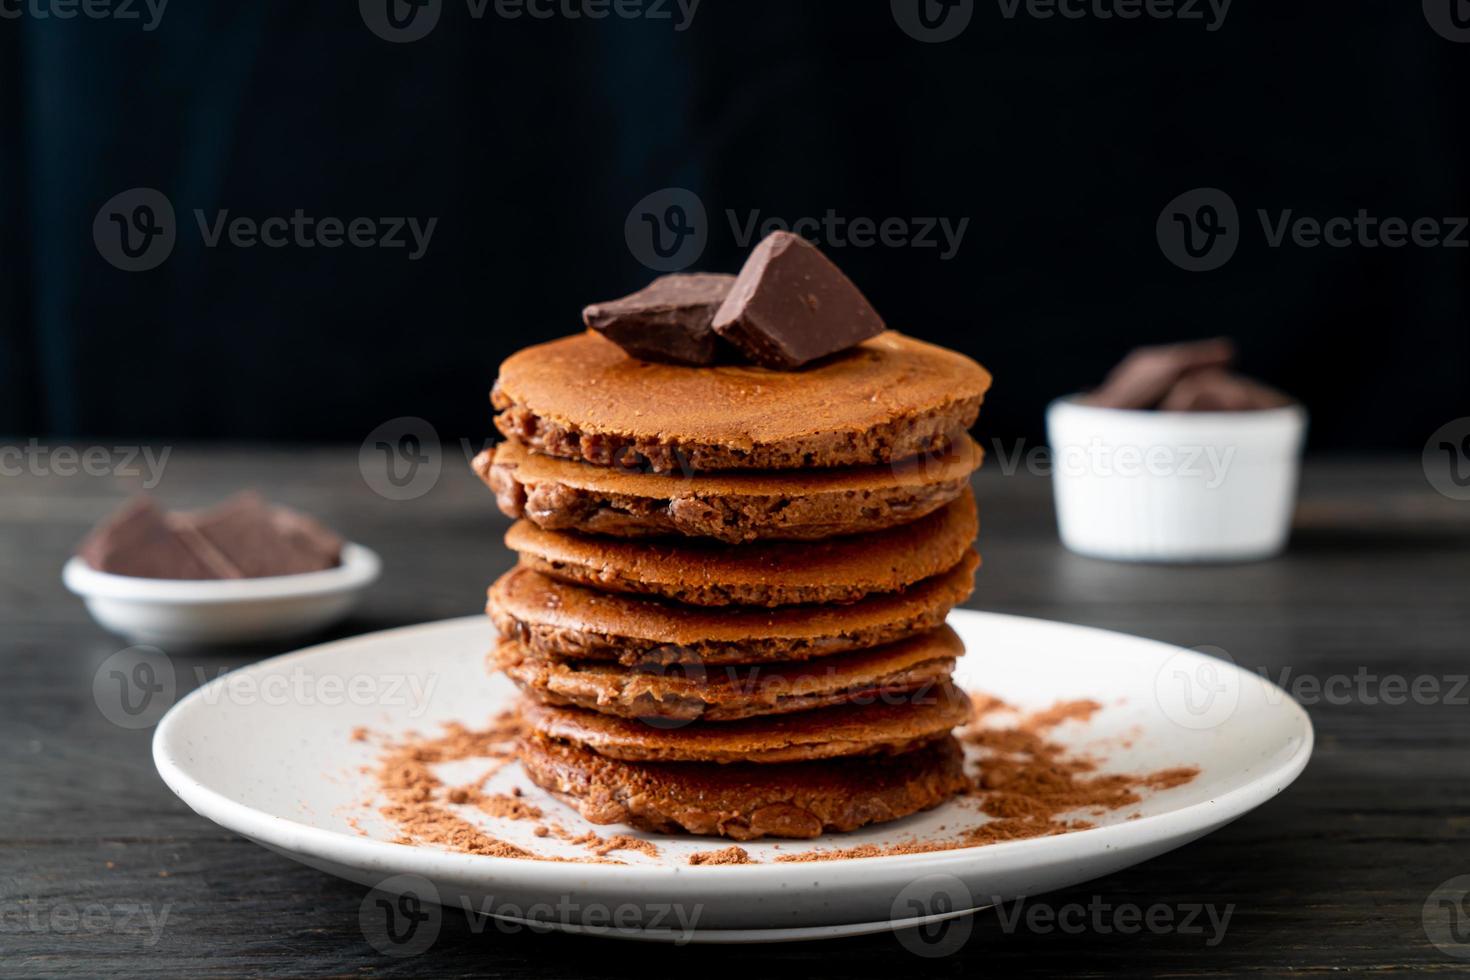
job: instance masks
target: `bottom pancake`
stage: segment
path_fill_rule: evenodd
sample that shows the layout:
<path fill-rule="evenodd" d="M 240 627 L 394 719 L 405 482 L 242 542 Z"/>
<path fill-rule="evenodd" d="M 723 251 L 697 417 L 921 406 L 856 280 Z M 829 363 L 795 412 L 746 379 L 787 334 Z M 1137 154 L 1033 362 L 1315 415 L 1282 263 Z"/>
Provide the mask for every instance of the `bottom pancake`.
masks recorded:
<path fill-rule="evenodd" d="M 582 747 L 533 735 L 522 740 L 520 750 L 522 764 L 533 782 L 567 800 L 592 824 L 622 823 L 653 832 L 725 836 L 742 842 L 764 837 L 812 839 L 825 832 L 846 832 L 871 824 L 895 820 L 941 804 L 966 789 L 962 751 L 952 735 L 903 754 L 777 764 L 636 763 L 610 759 Z"/>
<path fill-rule="evenodd" d="M 656 724 L 654 719 L 623 718 L 577 708 L 557 707 L 526 699 L 520 707 L 528 733 L 545 738 L 577 743 L 605 757 L 634 762 L 752 763 L 773 764 L 846 756 L 898 755 L 949 735 L 952 729 L 970 720 L 972 701 L 946 679 L 919 691 L 874 699 L 871 703 L 842 705 L 790 714 L 758 717 L 712 724 Z"/>

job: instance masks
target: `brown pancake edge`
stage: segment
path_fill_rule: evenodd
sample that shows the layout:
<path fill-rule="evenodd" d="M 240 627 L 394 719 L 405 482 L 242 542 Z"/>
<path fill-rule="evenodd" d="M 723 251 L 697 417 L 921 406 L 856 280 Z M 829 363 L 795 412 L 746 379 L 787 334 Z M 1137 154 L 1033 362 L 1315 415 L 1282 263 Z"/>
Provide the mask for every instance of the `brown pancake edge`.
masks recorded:
<path fill-rule="evenodd" d="M 941 449 L 973 423 L 992 378 L 983 367 L 961 354 L 890 331 L 797 371 L 777 371 L 742 365 L 693 367 L 640 361 L 594 333 L 583 333 L 522 349 L 502 363 L 491 397 L 499 431 L 539 452 L 604 465 L 648 467 L 660 472 L 793 469 L 886 463 Z"/>
<path fill-rule="evenodd" d="M 851 756 L 900 754 L 945 736 L 972 716 L 971 699 L 946 680 L 908 697 L 885 698 L 866 704 L 851 704 L 715 724 L 666 723 L 618 717 L 577 708 L 551 706 L 529 699 L 522 700 L 521 713 L 528 732 L 537 736 L 581 745 L 603 756 L 631 762 L 782 763 Z"/>
<path fill-rule="evenodd" d="M 539 656 L 578 660 L 616 661 L 631 667 L 695 662 L 707 665 L 803 660 L 877 646 L 932 629 L 942 624 L 949 611 L 972 595 L 979 556 L 970 549 L 953 568 L 897 592 L 877 595 L 846 605 L 778 608 L 696 607 L 625 594 L 607 593 L 550 578 L 522 565 L 501 576 L 488 591 L 486 611 L 503 637 L 513 639 Z"/>
<path fill-rule="evenodd" d="M 738 543 L 760 540 L 806 540 L 876 531 L 917 520 L 957 498 L 983 460 L 983 450 L 964 434 L 943 452 L 889 465 L 779 473 L 749 472 L 684 477 L 590 465 L 534 453 L 514 439 L 476 457 L 471 466 L 494 491 L 500 511 L 513 518 L 524 518 L 544 529 L 627 537 L 674 534 Z"/>
<path fill-rule="evenodd" d="M 503 671 L 529 696 L 545 704 L 581 708 L 626 718 L 718 722 L 808 710 L 848 703 L 861 703 L 917 696 L 947 680 L 964 648 L 956 632 L 945 627 L 882 647 L 802 663 L 744 666 L 689 664 L 632 669 L 603 663 L 574 663 L 541 657 L 514 641 L 501 641 L 488 657 L 490 669 Z"/>
<path fill-rule="evenodd" d="M 974 498 L 967 485 L 959 498 L 916 522 L 879 532 L 806 542 L 757 542 L 734 549 L 722 543 L 680 539 L 634 540 L 592 537 L 572 532 L 547 531 L 526 520 L 517 521 L 506 534 L 505 544 L 518 553 L 523 564 L 550 577 L 603 590 L 657 596 L 692 605 L 718 606 L 735 605 L 770 606 L 813 603 L 850 603 L 876 593 L 893 593 L 954 567 L 970 549 L 979 527 Z"/>
<path fill-rule="evenodd" d="M 634 763 L 610 759 L 576 745 L 534 736 L 521 741 L 520 760 L 531 781 L 575 805 L 583 818 L 594 824 L 625 824 L 652 832 L 721 836 L 745 842 L 765 837 L 809 839 L 828 832 L 847 832 L 868 825 L 895 820 L 942 804 L 967 788 L 962 752 L 954 736 L 944 737 L 905 754 L 773 765 L 673 763 Z"/>

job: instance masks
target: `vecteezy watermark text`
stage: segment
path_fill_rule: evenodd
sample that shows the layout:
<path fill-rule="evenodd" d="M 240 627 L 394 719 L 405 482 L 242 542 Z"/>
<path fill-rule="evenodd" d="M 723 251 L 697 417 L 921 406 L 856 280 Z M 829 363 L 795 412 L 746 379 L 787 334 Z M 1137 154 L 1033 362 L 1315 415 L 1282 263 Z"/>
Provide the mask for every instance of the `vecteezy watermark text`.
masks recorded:
<path fill-rule="evenodd" d="M 1133 21 L 1142 19 L 1200 25 L 1211 34 L 1222 27 L 1234 0 L 995 0 L 999 16 L 1007 22 L 1023 18 L 1041 21 L 1059 20 Z M 975 15 L 976 0 L 890 0 L 891 13 L 898 26 L 909 36 L 923 43 L 940 43 L 952 40 L 964 33 Z"/>
<path fill-rule="evenodd" d="M 1095 436 L 1087 445 L 1070 445 L 1058 447 L 1039 445 L 1028 447 L 1024 437 L 1008 447 L 998 439 L 993 440 L 992 449 L 1001 473 L 1009 477 L 1022 469 L 1033 475 L 1045 477 L 1057 472 L 1070 476 L 1083 476 L 1136 478 L 1145 476 L 1202 479 L 1207 489 L 1217 489 L 1224 483 L 1236 456 L 1238 447 L 1224 444 L 1164 445 L 1107 444 Z"/>
<path fill-rule="evenodd" d="M 830 208 L 820 215 L 788 216 L 765 215 L 760 209 L 725 209 L 724 214 L 732 240 L 742 249 L 748 249 L 773 232 L 788 231 L 824 248 L 902 248 L 932 250 L 942 262 L 956 257 L 970 224 L 970 217 L 844 215 Z M 672 272 L 689 268 L 699 261 L 708 243 L 712 224 L 703 200 L 694 191 L 680 187 L 666 187 L 643 196 L 631 208 L 625 220 L 624 235 L 631 255 L 647 268 L 660 272 Z"/>
<path fill-rule="evenodd" d="M 346 245 L 357 248 L 409 248 L 408 261 L 417 261 L 425 254 L 438 221 L 437 217 L 396 216 L 377 218 L 359 217 L 348 219 L 328 216 L 319 218 L 305 214 L 304 209 L 296 208 L 289 217 L 277 215 L 260 218 L 245 216 L 230 217 L 229 209 L 217 210 L 211 218 L 201 209 L 194 210 L 195 221 L 206 247 L 215 248 L 224 240 L 236 248 L 250 248 L 260 245 L 270 248 L 294 247 L 331 249 Z"/>
<path fill-rule="evenodd" d="M 0 445 L 0 476 L 71 477 L 79 475 L 131 477 L 144 476 L 142 488 L 150 490 L 158 487 L 173 447 L 165 446 L 157 450 L 150 446 L 94 446 L 81 447 L 66 445 L 51 446 L 41 445 L 35 437 L 22 445 Z"/>
<path fill-rule="evenodd" d="M 974 928 L 973 913 L 981 908 L 992 908 L 1002 933 L 1129 935 L 1139 934 L 1201 936 L 1206 947 L 1216 947 L 1223 941 L 1236 906 L 1199 903 L 1154 903 L 1144 907 L 1130 902 L 1115 902 L 1095 893 L 1082 901 L 1050 901 L 989 895 L 987 901 L 977 899 L 963 881 L 951 874 L 935 873 L 912 880 L 898 893 L 891 906 L 891 922 L 900 945 L 914 954 L 931 959 L 951 955 L 966 945 Z"/>
<path fill-rule="evenodd" d="M 193 682 L 206 704 L 322 707 L 386 707 L 414 719 L 428 708 L 440 679 L 437 673 L 316 673 L 299 666 L 267 674 L 193 667 Z M 107 657 L 96 670 L 93 681 L 94 703 L 105 718 L 119 727 L 136 731 L 156 724 L 177 699 L 182 675 L 171 657 L 158 647 L 140 646 L 128 647 Z"/>
<path fill-rule="evenodd" d="M 1013 21 L 1020 13 L 1037 20 L 1060 18 L 1068 20 L 1132 20 L 1145 19 L 1203 23 L 1206 32 L 1214 33 L 1222 27 L 1234 0 L 997 0 L 1002 17 Z"/>
<path fill-rule="evenodd" d="M 28 19 L 39 20 L 71 20 L 79 16 L 91 20 L 138 21 L 144 32 L 153 32 L 159 25 L 170 0 L 0 0 L 0 19 L 11 20 Z"/>
<path fill-rule="evenodd" d="M 231 209 L 204 210 L 192 209 L 193 221 L 204 248 L 270 248 L 335 249 L 339 248 L 404 250 L 409 261 L 417 261 L 426 253 L 439 219 L 413 216 L 347 217 L 313 215 L 298 207 L 287 214 L 265 215 L 232 215 Z M 161 265 L 172 253 L 180 233 L 172 201 L 158 189 L 137 186 L 117 194 L 102 205 L 93 221 L 93 238 L 99 254 L 114 267 L 131 272 L 146 271 Z"/>
<path fill-rule="evenodd" d="M 466 12 L 472 21 L 480 21 L 489 14 L 506 21 L 533 20 L 601 21 L 606 19 L 637 20 L 671 23 L 675 32 L 685 32 L 691 25 L 702 0 L 465 0 Z M 390 43 L 408 43 L 427 37 L 439 23 L 444 10 L 444 0 L 359 0 L 359 12 L 364 23 L 373 34 Z"/>
<path fill-rule="evenodd" d="M 71 902 L 34 899 L 0 901 L 0 935 L 28 933 L 34 934 L 95 936 L 106 934 L 126 935 L 144 933 L 143 944 L 148 947 L 157 946 L 174 903 L 156 906 L 151 903 L 124 902 L 76 904 Z"/>
<path fill-rule="evenodd" d="M 761 210 L 752 210 L 742 218 L 736 210 L 727 209 L 726 214 L 734 240 L 743 250 L 776 231 L 788 231 L 824 247 L 939 249 L 938 258 L 945 262 L 956 256 L 970 222 L 970 217 L 953 218 L 934 216 L 872 218 L 865 216 L 847 217 L 830 208 L 821 216 L 807 216 L 790 219 L 772 216 L 763 218 Z"/>
<path fill-rule="evenodd" d="M 1409 217 L 1376 215 L 1361 207 L 1353 215 L 1300 215 L 1293 207 L 1273 210 L 1258 208 L 1254 212 L 1267 248 L 1397 249 L 1406 247 L 1458 249 L 1470 247 L 1470 216 L 1431 216 Z M 1161 252 L 1173 264 L 1188 271 L 1211 271 L 1224 265 L 1234 254 L 1247 231 L 1233 199 L 1224 190 L 1203 186 L 1180 194 L 1166 205 L 1156 220 L 1156 235 Z"/>
<path fill-rule="evenodd" d="M 564 894 L 551 901 L 518 904 L 490 895 L 476 901 L 460 895 L 457 906 L 464 915 L 469 932 L 478 935 L 491 926 L 505 935 L 523 931 L 546 932 L 558 927 L 573 927 L 586 935 L 637 935 L 652 932 L 666 932 L 677 946 L 691 941 L 704 911 L 703 903 L 635 902 L 605 903 Z M 427 952 L 438 938 L 447 908 L 436 885 L 419 875 L 403 874 L 384 879 L 366 895 L 359 906 L 359 924 L 364 937 L 373 948 L 390 957 L 404 958 Z"/>
<path fill-rule="evenodd" d="M 1100 935 L 1133 935 L 1137 934 L 1203 936 L 1205 946 L 1213 948 L 1222 943 L 1236 907 L 1233 902 L 1222 907 L 1209 903 L 1187 903 L 1171 904 L 1159 902 L 1144 906 L 1128 902 L 1110 902 L 1100 895 L 1093 895 L 1085 902 L 1068 902 L 1057 904 L 1019 899 L 1008 906 L 996 898 L 996 916 L 1002 930 L 1007 934 L 1026 932 L 1043 935 L 1057 933 L 1072 935 L 1090 933 Z"/>

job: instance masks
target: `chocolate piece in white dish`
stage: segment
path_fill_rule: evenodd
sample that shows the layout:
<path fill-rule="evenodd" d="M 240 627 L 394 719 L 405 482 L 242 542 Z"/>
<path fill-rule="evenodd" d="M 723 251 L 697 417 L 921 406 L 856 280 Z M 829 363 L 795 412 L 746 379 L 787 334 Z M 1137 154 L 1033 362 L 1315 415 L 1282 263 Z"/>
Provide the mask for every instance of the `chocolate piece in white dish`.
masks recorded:
<path fill-rule="evenodd" d="M 1235 359 L 1235 347 L 1229 339 L 1215 339 L 1137 348 L 1109 373 L 1101 386 L 1081 399 L 1084 404 L 1104 408 L 1193 412 L 1228 411 L 1251 411 L 1283 407 L 1292 403 L 1287 396 L 1259 382 L 1236 374 L 1229 369 Z"/>
<path fill-rule="evenodd" d="M 148 498 L 135 498 L 97 526 L 79 547 L 78 554 L 95 570 L 113 574 L 162 579 L 240 579 L 305 573 L 337 567 L 341 560 L 342 539 L 310 517 L 283 507 L 270 505 L 256 493 L 246 491 L 204 511 L 164 513 Z"/>

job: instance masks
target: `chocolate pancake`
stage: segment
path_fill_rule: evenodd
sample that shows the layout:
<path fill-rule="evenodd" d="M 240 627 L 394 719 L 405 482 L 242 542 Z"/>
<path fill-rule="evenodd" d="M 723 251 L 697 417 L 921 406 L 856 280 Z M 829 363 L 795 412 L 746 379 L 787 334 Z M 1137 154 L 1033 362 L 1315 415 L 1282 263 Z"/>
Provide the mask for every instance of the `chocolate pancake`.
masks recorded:
<path fill-rule="evenodd" d="M 503 671 L 528 695 L 546 704 L 577 707 L 629 718 L 719 722 L 801 711 L 848 703 L 872 703 L 907 698 L 947 680 L 964 648 L 957 634 L 949 626 L 878 648 L 798 663 L 747 666 L 690 664 L 629 668 L 603 663 L 575 663 L 541 657 L 514 641 L 501 641 L 488 657 L 491 669 Z"/>
<path fill-rule="evenodd" d="M 757 540 L 804 540 L 875 531 L 916 520 L 957 498 L 984 457 L 979 445 L 962 435 L 949 450 L 894 464 L 839 469 L 711 474 L 693 478 L 589 465 L 531 452 L 514 439 L 476 457 L 472 466 L 494 490 L 500 508 L 507 516 L 527 519 L 542 528 L 618 536 L 677 534 L 714 538 L 731 544 Z"/>
<path fill-rule="evenodd" d="M 737 547 L 694 539 L 602 539 L 571 532 L 547 531 L 523 519 L 506 533 L 506 545 L 520 554 L 522 563 L 553 578 L 611 591 L 658 596 L 694 605 L 714 606 L 733 605 L 773 606 L 804 603 L 848 603 L 872 594 L 894 592 L 955 567 L 969 550 L 978 528 L 974 499 L 967 487 L 958 499 L 914 523 L 874 533 L 808 542 L 758 542 Z"/>
<path fill-rule="evenodd" d="M 794 372 L 733 365 L 695 367 L 638 360 L 600 336 L 587 332 L 524 349 L 503 362 L 492 395 L 499 431 L 541 453 L 599 464 L 677 473 L 745 469 L 776 470 L 886 463 L 942 449 L 973 423 L 991 379 L 987 371 L 966 356 L 890 331 Z"/>
<path fill-rule="evenodd" d="M 938 805 L 966 789 L 962 751 L 952 735 L 905 754 L 773 765 L 672 763 L 633 763 L 614 760 L 571 744 L 534 737 L 522 740 L 519 757 L 532 781 L 571 802 L 591 824 L 622 823 L 653 832 L 718 835 L 746 842 L 763 837 L 812 838 L 826 832 L 842 832 L 897 819 Z"/>
<path fill-rule="evenodd" d="M 522 565 L 511 570 L 490 587 L 487 610 L 502 636 L 513 639 L 538 656 L 577 660 L 617 661 L 629 666 L 693 663 L 716 665 L 802 660 L 881 645 L 940 626 L 950 609 L 970 596 L 979 557 L 969 550 L 955 567 L 898 592 L 875 595 L 845 606 L 752 607 L 696 607 L 590 589 L 554 580 Z"/>
<path fill-rule="evenodd" d="M 782 763 L 847 756 L 899 754 L 936 740 L 969 719 L 972 707 L 968 696 L 945 681 L 910 695 L 887 698 L 867 704 L 850 704 L 791 714 L 681 727 L 670 727 L 573 708 L 556 707 L 525 699 L 521 710 L 528 732 L 541 737 L 579 744 L 603 756 L 634 762 Z"/>

